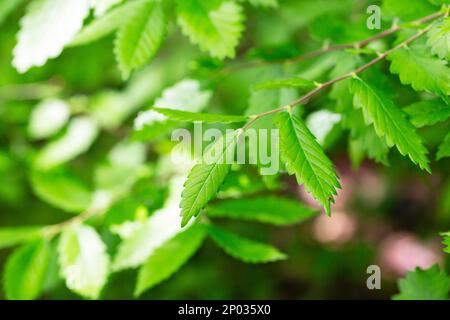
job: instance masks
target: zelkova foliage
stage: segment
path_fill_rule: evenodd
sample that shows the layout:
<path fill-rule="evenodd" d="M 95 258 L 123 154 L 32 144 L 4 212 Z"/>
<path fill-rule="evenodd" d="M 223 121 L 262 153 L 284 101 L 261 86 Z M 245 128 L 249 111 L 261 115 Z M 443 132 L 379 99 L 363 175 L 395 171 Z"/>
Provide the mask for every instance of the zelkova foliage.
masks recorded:
<path fill-rule="evenodd" d="M 36 102 L 25 123 L 24 136 L 11 138 L 18 143 L 17 153 L 31 191 L 48 209 L 75 215 L 57 223 L 50 218 L 37 225 L 0 228 L 0 248 L 14 248 L 4 267 L 4 292 L 7 299 L 35 299 L 53 290 L 55 283 L 62 280 L 68 289 L 83 298 L 97 299 L 106 295 L 111 278 L 127 269 L 138 269 L 133 294 L 137 297 L 172 276 L 209 240 L 230 256 L 246 263 L 268 263 L 288 259 L 285 251 L 257 239 L 227 229 L 228 220 L 282 227 L 300 224 L 324 212 L 332 217 L 337 195 L 345 186 L 336 165 L 334 147 L 344 145 L 355 169 L 368 157 L 378 166 L 389 166 L 390 158 L 400 157 L 418 174 L 429 174 L 450 157 L 450 21 L 448 0 L 382 1 L 383 30 L 367 30 L 364 12 L 352 1 L 212 0 L 8 0 L 0 3 L 0 25 L 12 17 L 20 20 L 13 49 L 8 52 L 9 60 L 20 76 L 6 66 L 6 83 L 15 77 L 51 77 L 44 69 L 82 51 L 77 68 L 111 76 L 111 89 L 95 93 L 101 83 L 86 83 L 75 76 L 68 82 L 80 82 L 80 92 L 62 91 L 58 77 L 14 97 L 14 90 L 0 91 L 0 98 Z M 412 271 L 399 281 L 400 292 L 394 299 L 449 299 L 450 278 L 436 266 L 429 269 Z M 259 134 L 257 146 L 246 146 L 243 151 L 248 163 L 237 162 L 241 144 L 252 129 L 265 129 L 278 134 L 266 144 L 278 152 L 268 155 L 281 165 L 269 175 L 263 174 L 269 165 L 262 157 L 265 137 Z M 193 133 L 199 128 L 216 128 L 220 134 L 206 146 L 176 144 L 168 141 L 175 129 Z M 261 19 L 246 30 L 246 20 L 262 12 L 286 18 L 283 31 L 274 29 L 269 38 L 262 30 L 265 20 Z M 0 148 L 0 174 L 14 170 L 16 163 Z M 300 202 L 292 188 L 298 185 L 309 195 L 314 208 Z M 441 130 L 439 141 L 426 139 L 423 128 Z M 236 95 L 230 95 L 227 76 L 241 74 L 233 86 Z M 347 24 L 341 16 L 348 11 L 357 17 Z M 271 41 L 287 42 L 291 38 L 296 40 L 288 46 L 275 46 Z M 301 43 L 294 36 L 300 29 L 307 43 Z M 443 234 L 447 253 L 450 246 L 450 235 Z M 0 195 L 16 196 L 0 188 Z M 248 103 L 243 101 L 249 89 Z"/>

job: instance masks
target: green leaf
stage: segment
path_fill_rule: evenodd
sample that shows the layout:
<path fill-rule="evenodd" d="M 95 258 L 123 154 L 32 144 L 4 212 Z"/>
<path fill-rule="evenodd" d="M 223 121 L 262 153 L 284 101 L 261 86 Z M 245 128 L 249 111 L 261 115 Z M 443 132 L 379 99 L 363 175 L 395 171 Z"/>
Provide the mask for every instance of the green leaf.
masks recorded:
<path fill-rule="evenodd" d="M 243 0 L 241 1 L 246 1 L 250 3 L 252 5 L 256 7 L 267 7 L 274 8 L 278 7 L 278 0 Z"/>
<path fill-rule="evenodd" d="M 180 269 L 195 253 L 201 246 L 206 235 L 205 227 L 201 225 L 194 225 L 187 230 L 177 235 L 173 238 L 169 240 L 151 254 L 145 263 L 139 270 L 135 291 L 135 296 L 139 296 L 145 291 L 153 287 L 163 281 L 167 279 Z"/>
<path fill-rule="evenodd" d="M 109 273 L 109 259 L 105 245 L 95 229 L 89 226 L 81 225 L 64 231 L 61 236 L 58 248 L 59 256 L 59 262 L 61 270 L 61 276 L 65 279 L 67 287 L 73 291 L 85 297 L 94 299 L 98 298 L 103 287 L 106 283 Z"/>
<path fill-rule="evenodd" d="M 118 33 L 115 43 L 115 52 L 118 63 L 124 79 L 128 78 L 132 71 L 141 67 L 150 61 L 156 54 L 166 35 L 166 24 L 164 14 L 160 1 L 148 0 L 142 3 L 142 4 L 121 28 Z"/>
<path fill-rule="evenodd" d="M 0 2 L 0 26 L 1 26 L 3 22 L 7 19 L 9 15 L 21 5 L 26 0 L 7 0 L 9 1 L 4 1 Z"/>
<path fill-rule="evenodd" d="M 437 154 L 436 159 L 439 160 L 446 157 L 450 157 L 450 133 L 448 133 L 444 139 L 444 140 L 440 145 L 438 149 L 438 153 Z"/>
<path fill-rule="evenodd" d="M 47 138 L 55 134 L 62 129 L 69 119 L 70 115 L 70 106 L 65 101 L 57 99 L 49 99 L 41 102 L 34 108 L 29 122 L 28 129 L 29 136 L 34 139 L 42 139 Z"/>
<path fill-rule="evenodd" d="M 124 269 L 137 267 L 144 263 L 151 254 L 159 247 L 182 231 L 180 227 L 180 220 L 177 208 L 173 206 L 163 209 L 159 213 L 155 213 L 145 221 L 136 225 L 133 230 L 122 242 L 119 246 L 112 266 L 114 271 L 119 271 Z M 169 208 L 173 212 L 167 212 Z"/>
<path fill-rule="evenodd" d="M 92 193 L 76 176 L 65 170 L 61 169 L 46 171 L 33 171 L 31 175 L 31 181 L 34 192 L 38 196 L 44 201 L 56 207 L 69 212 L 81 212 L 88 208 L 91 203 L 92 197 Z"/>
<path fill-rule="evenodd" d="M 314 87 L 314 82 L 311 81 L 300 77 L 293 77 L 293 78 L 273 80 L 268 81 L 260 83 L 254 86 L 254 90 L 265 90 L 285 88 L 292 88 L 309 89 Z"/>
<path fill-rule="evenodd" d="M 254 115 L 271 110 L 275 107 L 285 105 L 293 101 L 298 98 L 297 90 L 292 88 L 281 88 L 277 90 L 252 90 L 250 96 L 248 104 L 250 105 L 246 111 L 246 115 Z M 257 73 L 253 81 L 256 82 L 258 81 L 269 82 L 273 79 L 282 77 L 286 75 L 284 69 L 279 66 L 270 66 Z M 264 118 L 252 125 L 252 128 L 256 126 L 265 128 L 273 125 L 271 118 L 274 118 L 269 116 L 265 121 Z M 262 125 L 260 123 L 262 122 L 266 122 Z"/>
<path fill-rule="evenodd" d="M 99 130 L 97 123 L 87 116 L 81 116 L 71 120 L 67 129 L 64 135 L 56 140 L 50 142 L 41 149 L 35 160 L 35 166 L 40 169 L 49 169 L 69 161 L 88 150 L 91 146 L 97 137 Z"/>
<path fill-rule="evenodd" d="M 288 257 L 276 248 L 269 245 L 254 241 L 226 231 L 220 228 L 213 226 L 208 226 L 208 233 L 215 243 L 223 249 L 229 255 L 246 263 L 264 263 L 273 262 L 286 259 Z"/>
<path fill-rule="evenodd" d="M 16 227 L 0 228 L 0 249 L 9 247 L 29 241 L 39 237 L 43 235 L 44 231 L 44 227 L 38 226 L 24 226 L 26 227 L 19 226 L 21 227 Z"/>
<path fill-rule="evenodd" d="M 313 195 L 313 197 L 323 205 L 327 214 L 331 214 L 330 204 L 334 201 L 334 197 L 337 193 L 336 188 L 340 188 L 337 175 L 334 166 L 314 137 L 306 126 L 302 119 L 289 112 L 282 112 L 276 117 L 275 122 L 279 130 L 280 138 L 280 149 L 290 175 L 295 174 L 299 184 L 304 184 L 305 190 Z"/>
<path fill-rule="evenodd" d="M 104 14 L 106 12 L 112 7 L 125 0 L 91 0 L 91 6 L 94 10 L 95 17 L 96 16 L 100 16 Z"/>
<path fill-rule="evenodd" d="M 411 85 L 414 90 L 419 91 L 425 91 L 436 94 L 444 99 L 444 100 L 449 101 L 448 96 L 450 93 L 450 68 L 448 68 L 445 61 L 429 56 L 417 49 L 411 48 L 403 48 L 391 53 L 387 58 L 392 62 L 390 68 L 391 73 L 398 74 L 400 78 L 401 83 L 407 85 Z"/>
<path fill-rule="evenodd" d="M 271 196 L 265 197 L 261 196 L 259 197 L 244 199 L 233 199 L 223 200 L 213 205 L 208 207 L 207 212 L 209 217 L 216 218 L 228 218 L 245 220 L 271 224 L 279 226 L 290 225 L 299 223 L 311 217 L 317 215 L 315 211 L 303 205 L 298 201 L 293 200 L 286 198 Z"/>
<path fill-rule="evenodd" d="M 177 12 L 178 22 L 184 34 L 188 36 L 192 42 L 198 44 L 202 50 L 207 51 L 214 57 L 221 59 L 227 58 L 233 58 L 235 55 L 235 51 L 244 28 L 243 23 L 244 17 L 242 7 L 238 4 L 232 1 L 211 0 L 207 1 L 197 0 L 177 0 Z"/>
<path fill-rule="evenodd" d="M 427 34 L 428 38 L 427 44 L 431 49 L 432 54 L 439 56 L 441 59 L 450 60 L 450 17 L 447 18 L 440 22 L 435 25 Z"/>
<path fill-rule="evenodd" d="M 436 100 L 420 101 L 409 106 L 403 109 L 410 117 L 411 122 L 417 127 L 420 128 L 426 126 L 431 126 L 439 122 L 442 122 L 450 118 L 450 106 L 446 104 L 441 100 L 435 99 Z"/>
<path fill-rule="evenodd" d="M 227 115 L 215 114 L 201 113 L 197 113 L 180 110 L 173 109 L 157 108 L 152 108 L 157 112 L 168 117 L 169 119 L 173 120 L 191 122 L 221 123 L 245 122 L 250 118 L 245 116 Z"/>
<path fill-rule="evenodd" d="M 17 249 L 9 258 L 6 263 L 4 274 L 4 285 L 6 297 L 11 300 L 31 300 L 37 298 L 41 293 L 43 287 L 49 259 L 49 245 L 46 240 L 40 240 L 25 245 Z"/>
<path fill-rule="evenodd" d="M 205 155 L 205 159 L 211 156 L 211 152 L 218 151 L 213 157 L 202 163 L 196 164 L 192 169 L 189 174 L 182 193 L 182 199 L 180 203 L 182 220 L 182 226 L 184 226 L 194 217 L 198 215 L 200 211 L 216 194 L 229 172 L 232 164 L 228 162 L 230 153 L 233 153 L 237 142 L 237 138 L 242 131 L 238 130 L 233 133 L 222 136 Z"/>
<path fill-rule="evenodd" d="M 141 8 L 142 4 L 149 0 L 135 0 L 133 1 L 127 2 L 115 8 L 106 14 L 94 20 L 80 31 L 74 38 L 69 45 L 72 46 L 78 46 L 87 44 L 98 40 L 112 33 L 121 27 L 125 23 Z"/>
<path fill-rule="evenodd" d="M 391 18 L 398 17 L 405 21 L 415 20 L 424 16 L 431 14 L 437 10 L 431 4 L 425 0 L 383 0 L 382 10 L 383 14 Z"/>
<path fill-rule="evenodd" d="M 449 253 L 450 253 L 450 232 L 446 232 L 448 233 L 443 233 L 442 235 L 444 238 L 442 244 L 446 245 L 445 246 L 443 250 L 444 252 Z M 450 191 L 450 188 L 449 189 Z"/>
<path fill-rule="evenodd" d="M 450 279 L 445 273 L 440 271 L 438 264 L 426 270 L 416 268 L 415 271 L 411 271 L 406 274 L 405 278 L 399 280 L 398 285 L 400 289 L 400 293 L 392 297 L 395 300 L 445 300 L 449 299 Z"/>
<path fill-rule="evenodd" d="M 72 39 L 78 31 L 82 28 L 83 22 L 89 11 L 89 0 L 36 0 L 31 2 L 27 8 L 27 12 L 20 22 L 20 30 L 18 36 L 18 42 L 14 50 L 13 65 L 20 73 L 24 73 L 33 66 L 41 66 L 45 64 L 48 59 L 56 57 L 60 55 L 63 49 Z"/>
<path fill-rule="evenodd" d="M 430 172 L 429 161 L 427 157 L 427 151 L 423 144 L 421 137 L 418 135 L 414 127 L 407 119 L 403 111 L 396 106 L 378 90 L 371 86 L 360 78 L 353 78 L 350 83 L 351 90 L 354 95 L 354 104 L 355 108 L 362 108 L 366 122 L 369 124 L 373 123 L 377 136 L 384 137 L 389 147 L 395 145 L 402 155 L 408 155 L 412 162 L 419 165 L 420 168 Z"/>
<path fill-rule="evenodd" d="M 350 148 L 352 152 L 356 152 L 360 151 L 367 154 L 368 157 L 378 163 L 389 165 L 388 155 L 389 151 L 389 148 L 384 140 L 380 139 L 380 138 L 376 133 L 372 126 L 366 126 L 367 130 L 364 130 L 359 134 L 355 137 L 352 137 L 351 144 Z M 358 161 L 353 163 L 355 167 L 359 167 Z"/>
<path fill-rule="evenodd" d="M 155 101 L 154 106 L 159 108 L 174 109 L 191 112 L 198 112 L 205 108 L 211 99 L 212 93 L 201 89 L 201 85 L 199 81 L 190 79 L 186 79 L 177 83 L 171 87 L 164 90 L 163 94 Z M 134 125 L 135 130 L 133 137 L 139 140 L 149 140 L 170 132 L 179 127 L 179 123 L 168 119 L 154 110 L 150 109 L 140 113 L 135 120 Z"/>

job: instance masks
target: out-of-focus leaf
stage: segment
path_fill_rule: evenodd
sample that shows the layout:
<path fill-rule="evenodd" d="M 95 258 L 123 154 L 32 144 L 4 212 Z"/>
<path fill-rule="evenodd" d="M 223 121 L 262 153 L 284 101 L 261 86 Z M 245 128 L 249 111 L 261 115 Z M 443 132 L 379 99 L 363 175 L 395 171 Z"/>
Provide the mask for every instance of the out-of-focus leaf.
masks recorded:
<path fill-rule="evenodd" d="M 273 224 L 279 226 L 296 224 L 316 215 L 315 211 L 303 205 L 298 201 L 293 200 L 286 198 L 270 196 L 264 197 L 259 197 L 244 199 L 230 199 L 221 201 L 208 207 L 207 211 L 208 215 L 213 218 L 218 217 L 256 221 L 263 223 Z"/>
<path fill-rule="evenodd" d="M 228 58 L 233 58 L 235 55 L 235 49 L 238 43 L 244 28 L 243 23 L 244 17 L 241 6 L 237 2 L 229 1 L 211 0 L 207 1 L 197 0 L 177 0 L 177 12 L 178 22 L 184 34 L 188 36 L 192 42 L 198 44 L 201 49 L 209 52 L 211 56 L 221 59 Z"/>
<path fill-rule="evenodd" d="M 82 225 L 72 228 L 66 230 L 62 233 L 58 249 L 59 253 L 59 262 L 61 270 L 61 276 L 65 279 L 67 287 L 77 293 L 85 297 L 93 299 L 98 298 L 104 285 L 105 285 L 109 274 L 109 259 L 105 245 L 100 237 L 92 227 Z"/>
<path fill-rule="evenodd" d="M 223 249 L 226 253 L 235 258 L 247 263 L 264 263 L 273 262 L 286 259 L 286 255 L 270 245 L 265 244 L 248 239 L 226 231 L 217 227 L 209 226 L 208 231 L 209 236 L 213 239 L 215 243 Z"/>
<path fill-rule="evenodd" d="M 205 227 L 201 225 L 194 225 L 191 227 L 169 240 L 153 252 L 139 270 L 135 291 L 135 296 L 139 296 L 145 291 L 165 280 L 181 268 L 195 253 L 201 246 L 206 235 Z"/>
<path fill-rule="evenodd" d="M 173 109 L 190 112 L 199 112 L 208 104 L 212 96 L 211 92 L 202 90 L 199 82 L 191 79 L 187 79 L 179 82 L 167 89 L 162 94 L 162 96 L 155 101 L 154 106 L 158 108 Z M 135 120 L 134 125 L 135 131 L 134 135 L 138 140 L 141 136 L 142 140 L 152 138 L 160 134 L 166 134 L 176 128 L 178 124 L 167 120 L 167 117 L 151 109 L 140 113 Z"/>
<path fill-rule="evenodd" d="M 46 240 L 40 240 L 25 245 L 17 249 L 9 258 L 5 266 L 4 281 L 4 286 L 7 298 L 11 300 L 29 300 L 37 298 L 41 293 L 43 286 L 47 269 L 50 249 Z"/>
<path fill-rule="evenodd" d="M 31 181 L 33 189 L 36 195 L 46 202 L 56 207 L 69 212 L 81 212 L 90 206 L 92 199 L 92 193 L 78 177 L 66 170 L 60 169 L 54 169 L 56 170 L 44 171 L 33 171 L 31 175 Z"/>
<path fill-rule="evenodd" d="M 290 88 L 294 88 L 307 89 L 311 88 L 315 85 L 312 81 L 299 77 L 295 77 L 293 78 L 282 79 L 276 80 L 272 80 L 260 83 L 255 85 L 254 88 L 256 90 L 267 90 L 271 89 Z"/>
<path fill-rule="evenodd" d="M 87 151 L 91 146 L 98 134 L 99 129 L 97 123 L 87 116 L 82 116 L 72 119 L 64 135 L 56 140 L 49 143 L 39 152 L 35 161 L 35 167 L 42 169 L 48 169 L 59 165 L 69 161 Z"/>
<path fill-rule="evenodd" d="M 44 231 L 44 227 L 38 226 L 20 226 L 18 227 L 0 228 L 0 249 L 9 247 L 26 242 L 30 241 L 43 235 Z"/>
<path fill-rule="evenodd" d="M 439 160 L 446 157 L 450 157 L 450 133 L 448 133 L 441 144 L 439 146 L 437 156 L 436 155 L 437 160 Z"/>
<path fill-rule="evenodd" d="M 74 38 L 70 43 L 70 46 L 75 46 L 88 44 L 108 35 L 116 30 L 125 23 L 141 4 L 143 2 L 148 0 L 137 0 L 133 1 L 129 1 L 115 8 L 103 16 L 96 19 L 91 23 L 82 29 Z M 105 0 L 93 0 L 99 2 Z M 118 1 L 116 0 L 107 0 L 108 1 Z"/>
<path fill-rule="evenodd" d="M 136 227 L 132 229 L 130 233 L 125 236 L 121 244 L 119 245 L 118 250 L 113 262 L 113 270 L 117 271 L 128 268 L 133 268 L 143 264 L 152 253 L 156 249 L 172 238 L 183 230 L 180 226 L 181 222 L 179 203 L 184 177 L 176 177 L 171 181 L 171 185 L 169 189 L 169 195 L 163 207 L 155 212 L 144 222 L 138 222 Z"/>
<path fill-rule="evenodd" d="M 96 16 L 100 16 L 104 14 L 106 12 L 112 7 L 118 4 L 124 0 L 90 0 L 91 6 L 94 10 L 94 12 Z"/>
<path fill-rule="evenodd" d="M 34 66 L 41 66 L 45 64 L 48 59 L 58 57 L 64 48 L 81 28 L 84 20 L 89 11 L 89 0 L 35 0 L 29 4 L 26 15 L 20 21 L 21 28 L 18 35 L 18 42 L 14 50 L 13 64 L 18 71 L 23 73 Z"/>
<path fill-rule="evenodd" d="M 70 106 L 65 101 L 57 99 L 48 99 L 50 100 L 45 100 L 37 105 L 33 110 L 28 128 L 29 136 L 35 139 L 41 139 L 50 137 L 62 129 L 68 120 L 70 115 Z"/>
<path fill-rule="evenodd" d="M 436 24 L 428 33 L 428 38 L 427 45 L 431 48 L 431 52 L 436 55 L 440 57 L 441 59 L 450 60 L 450 17 L 448 17 L 442 21 Z"/>
<path fill-rule="evenodd" d="M 398 283 L 400 293 L 392 297 L 395 300 L 445 300 L 449 299 L 450 279 L 445 273 L 440 271 L 439 266 L 436 265 L 426 270 L 424 270 L 417 268 L 413 271 L 408 272 L 405 278 L 399 280 Z"/>
<path fill-rule="evenodd" d="M 4 1 L 0 2 L 0 27 L 2 24 L 10 14 L 22 4 L 25 0 L 7 0 L 9 1 Z"/>
<path fill-rule="evenodd" d="M 425 101 L 420 101 L 413 104 L 403 109 L 410 117 L 411 122 L 417 127 L 430 126 L 443 121 L 447 120 L 450 116 L 450 106 L 446 104 L 441 100 L 437 99 L 433 100 Z"/>
<path fill-rule="evenodd" d="M 306 124 L 308 128 L 311 132 L 316 138 L 319 144 L 323 145 L 327 137 L 333 129 L 333 127 L 341 121 L 341 117 L 339 114 L 325 110 L 322 110 L 311 113 L 306 120 Z"/>
<path fill-rule="evenodd" d="M 437 8 L 425 0 L 383 0 L 382 11 L 387 17 L 393 18 L 398 17 L 405 21 L 409 21 L 420 18 L 427 15 L 431 14 L 436 11 Z"/>
<path fill-rule="evenodd" d="M 245 116 L 227 115 L 216 114 L 204 113 L 196 113 L 173 109 L 154 108 L 155 111 L 161 114 L 166 116 L 170 119 L 173 120 L 191 122 L 223 123 L 244 122 L 250 118 Z"/>

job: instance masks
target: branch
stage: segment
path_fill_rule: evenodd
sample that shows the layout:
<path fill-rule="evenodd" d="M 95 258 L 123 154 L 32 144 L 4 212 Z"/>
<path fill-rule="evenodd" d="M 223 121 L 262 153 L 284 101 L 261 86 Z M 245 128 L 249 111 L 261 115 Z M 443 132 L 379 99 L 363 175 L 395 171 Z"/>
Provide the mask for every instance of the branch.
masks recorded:
<path fill-rule="evenodd" d="M 429 31 L 433 27 L 432 23 L 425 28 L 416 33 L 415 35 L 402 42 L 396 46 L 388 50 L 366 64 L 354 70 L 347 74 L 343 75 L 319 85 L 316 88 L 300 98 L 287 105 L 265 112 L 252 116 L 252 118 L 243 128 L 244 131 L 252 124 L 259 119 L 263 117 L 289 109 L 298 105 L 304 104 L 308 103 L 311 98 L 323 90 L 329 87 L 338 82 L 354 77 L 358 74 L 362 72 L 386 58 L 390 54 L 399 49 L 405 47 L 419 38 Z M 448 12 L 445 14 L 448 15 Z"/>
<path fill-rule="evenodd" d="M 326 53 L 348 49 L 355 48 L 362 48 L 373 42 L 387 37 L 404 28 L 404 26 L 394 24 L 392 27 L 375 35 L 365 39 L 352 43 L 328 46 L 325 46 L 320 49 L 293 58 L 273 60 L 268 61 L 266 60 L 255 61 L 222 69 L 221 73 L 229 73 L 245 69 L 267 65 L 279 64 L 283 63 L 288 64 L 292 64 L 320 56 Z M 435 13 L 416 20 L 406 24 L 409 25 L 416 25 L 418 26 L 432 20 L 434 20 L 444 15 L 445 14 L 441 11 Z"/>

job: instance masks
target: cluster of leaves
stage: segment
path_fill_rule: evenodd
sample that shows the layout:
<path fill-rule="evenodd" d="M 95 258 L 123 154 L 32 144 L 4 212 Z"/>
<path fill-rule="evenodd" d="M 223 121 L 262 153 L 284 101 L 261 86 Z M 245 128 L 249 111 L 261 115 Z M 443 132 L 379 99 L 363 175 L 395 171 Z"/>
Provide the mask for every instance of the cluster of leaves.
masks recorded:
<path fill-rule="evenodd" d="M 277 179 L 285 173 L 296 178 L 330 216 L 340 183 L 336 169 L 325 150 L 337 139 L 348 137 L 349 155 L 356 168 L 365 157 L 387 165 L 389 151 L 393 147 L 425 171 L 431 172 L 428 148 L 417 129 L 443 124 L 448 126 L 450 117 L 450 69 L 447 65 L 450 55 L 450 21 L 447 1 L 425 0 L 384 0 L 382 6 L 389 22 L 400 20 L 401 26 L 394 43 L 381 37 L 369 42 L 367 47 L 343 51 L 326 50 L 308 69 L 295 63 L 294 53 L 276 49 L 277 54 L 253 51 L 247 55 L 257 57 L 258 74 L 253 77 L 248 109 L 240 114 L 219 114 L 209 107 L 214 98 L 205 81 L 199 81 L 197 75 L 177 82 L 177 72 L 150 109 L 137 114 L 132 132 L 128 133 L 94 164 L 92 185 L 87 185 L 74 165 L 105 132 L 116 131 L 161 89 L 148 85 L 160 80 L 154 67 L 135 74 L 123 91 L 107 91 L 93 97 L 75 95 L 64 99 L 52 93 L 34 107 L 27 125 L 27 140 L 41 145 L 30 151 L 29 176 L 34 194 L 51 206 L 76 215 L 65 222 L 41 226 L 0 228 L 0 249 L 20 245 L 9 257 L 4 271 L 4 289 L 9 299 L 35 299 L 51 287 L 57 277 L 62 277 L 70 290 L 86 298 L 98 298 L 112 273 L 132 268 L 139 268 L 134 293 L 136 297 L 171 276 L 199 249 L 206 238 L 210 238 L 230 256 L 248 263 L 265 263 L 285 259 L 287 255 L 271 245 L 248 239 L 217 226 L 214 219 L 225 218 L 282 226 L 300 223 L 317 213 L 297 200 L 270 192 L 284 190 Z M 173 23 L 210 58 L 198 62 L 197 72 L 211 79 L 228 71 L 221 60 L 234 57 L 244 30 L 246 5 L 272 10 L 280 4 L 275 0 L 172 0 L 31 0 L 26 7 L 26 13 L 21 19 L 12 64 L 21 73 L 44 65 L 67 49 L 87 45 L 115 33 L 114 54 L 123 80 L 127 80 L 137 71 L 150 63 L 175 31 Z M 221 161 L 248 128 L 278 128 L 280 136 L 279 146 L 284 165 L 273 179 L 256 174 L 253 190 L 248 190 L 232 178 L 242 170 L 239 166 Z M 189 156 L 160 140 L 178 126 L 190 126 L 185 122 L 200 122 L 204 125 L 235 129 L 216 143 L 227 142 L 213 164 L 194 163 Z M 309 24 L 312 38 L 329 42 L 357 42 L 374 35 L 364 26 L 352 32 L 340 25 L 322 24 L 317 17 L 347 5 L 318 1 L 302 23 Z M 427 271 L 415 271 L 400 282 L 401 294 L 396 298 L 448 298 L 449 279 L 433 267 Z M 414 96 L 415 102 L 402 108 L 389 86 L 393 83 Z M 436 160 L 450 157 L 450 132 L 437 147 Z M 23 0 L 12 0 L 0 4 L 0 20 L 22 4 Z M 322 98 L 319 110 L 309 113 L 305 106 L 315 96 L 329 89 L 330 93 Z M 184 157 L 185 166 L 174 165 L 169 158 L 175 154 Z M 377 63 L 388 58 L 390 75 Z M 105 234 L 116 237 L 118 243 L 111 245 L 105 241 Z M 148 146 L 157 146 L 163 150 L 149 155 Z M 423 22 L 411 21 L 433 14 L 434 18 Z M 431 288 L 433 295 L 424 294 L 422 287 Z M 178 57 L 163 57 L 175 62 Z M 237 186 L 239 190 L 237 198 L 233 191 Z M 279 59 L 289 62 L 281 65 Z"/>

